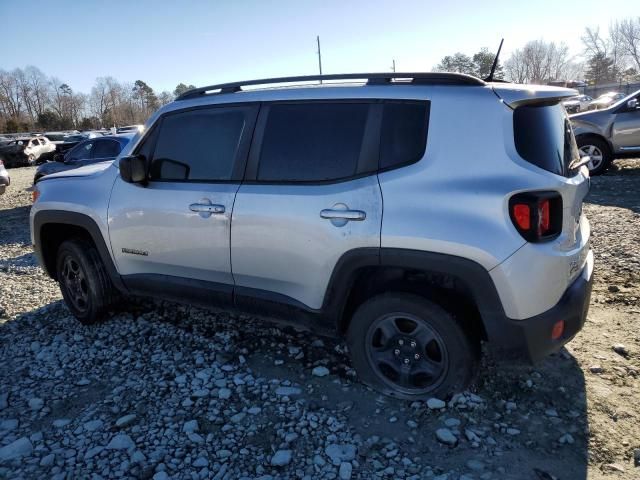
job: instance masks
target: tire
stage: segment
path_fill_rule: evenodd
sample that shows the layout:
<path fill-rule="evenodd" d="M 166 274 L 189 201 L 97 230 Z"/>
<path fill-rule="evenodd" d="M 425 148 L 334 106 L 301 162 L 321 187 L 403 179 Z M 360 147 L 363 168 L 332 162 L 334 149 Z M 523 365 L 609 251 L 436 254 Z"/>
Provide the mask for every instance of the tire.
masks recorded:
<path fill-rule="evenodd" d="M 82 323 L 86 325 L 93 324 L 101 320 L 111 305 L 115 303 L 117 296 L 117 292 L 111 281 L 96 249 L 91 243 L 78 239 L 64 241 L 58 249 L 56 261 L 58 282 L 65 302 L 72 314 Z"/>
<path fill-rule="evenodd" d="M 34 155 L 33 154 L 29 154 L 31 155 L 28 155 L 26 165 L 28 166 L 32 166 L 36 165 L 36 159 Z"/>
<path fill-rule="evenodd" d="M 347 342 L 355 369 L 363 382 L 381 393 L 408 400 L 424 400 L 432 397 L 443 398 L 463 390 L 470 384 L 476 372 L 479 359 L 479 341 L 472 341 L 452 315 L 438 305 L 418 295 L 402 293 L 390 293 L 374 297 L 361 305 L 353 316 L 347 332 Z"/>
<path fill-rule="evenodd" d="M 613 157 L 609 145 L 603 140 L 597 137 L 583 136 L 577 139 L 577 144 L 580 151 L 581 155 L 588 155 L 592 157 L 592 161 L 588 165 L 591 177 L 603 174 L 610 167 Z"/>

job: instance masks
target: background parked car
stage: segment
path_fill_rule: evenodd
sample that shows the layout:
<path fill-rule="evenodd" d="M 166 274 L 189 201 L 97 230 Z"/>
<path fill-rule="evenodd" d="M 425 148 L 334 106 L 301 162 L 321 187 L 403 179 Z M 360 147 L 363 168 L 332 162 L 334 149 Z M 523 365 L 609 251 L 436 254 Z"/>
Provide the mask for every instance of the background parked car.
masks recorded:
<path fill-rule="evenodd" d="M 144 126 L 142 125 L 128 125 L 130 126 L 126 126 L 118 127 L 116 131 L 118 134 L 123 133 L 136 133 L 143 130 Z"/>
<path fill-rule="evenodd" d="M 576 113 L 587 110 L 590 103 L 593 99 L 587 95 L 577 95 L 579 96 L 572 97 L 562 103 L 569 114 L 570 113 Z"/>
<path fill-rule="evenodd" d="M 576 114 L 570 117 L 581 156 L 589 156 L 591 160 L 588 167 L 592 175 L 597 175 L 606 171 L 613 159 L 629 155 L 637 155 L 640 151 L 640 90 L 615 103 L 608 108 Z"/>
<path fill-rule="evenodd" d="M 115 159 L 133 136 L 133 134 L 123 134 L 114 136 L 103 136 L 93 139 L 87 139 L 79 143 L 65 154 L 56 154 L 55 161 L 49 162 L 40 166 L 36 171 L 34 178 L 34 183 L 44 176 L 54 173 L 70 170 L 94 163 L 107 161 Z"/>
<path fill-rule="evenodd" d="M 10 185 L 10 179 L 9 174 L 5 168 L 3 163 L 1 159 L 0 162 L 0 194 L 4 193 L 6 189 L 6 187 Z"/>
<path fill-rule="evenodd" d="M 594 110 L 603 109 L 608 107 L 619 100 L 625 97 L 625 94 L 617 92 L 608 92 L 603 94 L 596 99 L 590 102 L 587 110 Z"/>
<path fill-rule="evenodd" d="M 0 159 L 4 160 L 5 167 L 27 166 L 36 164 L 41 161 L 51 158 L 57 147 L 45 137 L 40 137 L 26 137 L 16 139 L 4 146 L 0 147 Z"/>
<path fill-rule="evenodd" d="M 56 145 L 62 144 L 67 136 L 77 133 L 78 132 L 63 131 L 59 131 L 57 132 L 45 132 L 43 135 Z"/>
<path fill-rule="evenodd" d="M 85 135 L 79 133 L 75 134 L 68 135 L 64 137 L 63 142 L 56 144 L 56 153 L 64 153 L 68 151 L 74 147 L 79 143 L 87 138 Z"/>

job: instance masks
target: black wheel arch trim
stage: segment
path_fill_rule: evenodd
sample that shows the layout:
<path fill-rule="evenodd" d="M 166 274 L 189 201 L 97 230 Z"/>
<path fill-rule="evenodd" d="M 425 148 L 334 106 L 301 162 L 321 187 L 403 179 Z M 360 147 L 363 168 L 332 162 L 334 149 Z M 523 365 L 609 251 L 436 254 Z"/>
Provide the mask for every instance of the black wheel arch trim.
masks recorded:
<path fill-rule="evenodd" d="M 33 228 L 34 250 L 40 264 L 49 276 L 55 279 L 55 275 L 49 271 L 42 249 L 42 242 L 47 240 L 41 237 L 43 227 L 49 224 L 61 224 L 73 226 L 81 228 L 86 231 L 91 238 L 98 251 L 100 257 L 104 264 L 108 274 L 116 288 L 120 291 L 126 293 L 127 289 L 122 280 L 116 268 L 106 243 L 96 222 L 89 216 L 81 213 L 61 210 L 42 210 L 35 213 L 33 220 Z"/>
<path fill-rule="evenodd" d="M 495 285 L 488 271 L 475 261 L 453 255 L 407 249 L 382 247 L 384 248 L 358 248 L 345 253 L 337 263 L 330 280 L 325 296 L 322 310 L 325 315 L 338 321 L 342 318 L 348 299 L 350 291 L 359 274 L 359 270 L 364 267 L 394 267 L 452 276 L 467 287 L 480 314 L 489 342 L 500 344 L 509 342 L 502 326 L 508 321 Z"/>

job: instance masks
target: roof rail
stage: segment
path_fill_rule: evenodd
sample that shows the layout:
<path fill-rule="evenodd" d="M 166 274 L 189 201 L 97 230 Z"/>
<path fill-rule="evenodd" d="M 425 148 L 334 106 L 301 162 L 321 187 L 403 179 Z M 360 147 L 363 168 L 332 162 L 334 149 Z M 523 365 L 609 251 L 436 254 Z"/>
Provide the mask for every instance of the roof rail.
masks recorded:
<path fill-rule="evenodd" d="M 242 91 L 242 87 L 257 85 L 318 81 L 345 80 L 365 80 L 368 85 L 382 85 L 405 84 L 423 85 L 427 84 L 436 85 L 451 85 L 484 86 L 485 82 L 473 76 L 457 73 L 436 72 L 408 73 L 391 72 L 389 73 L 362 73 L 296 76 L 253 80 L 206 86 L 189 90 L 177 97 L 176 100 L 183 100 L 195 98 L 208 93 L 234 93 Z"/>

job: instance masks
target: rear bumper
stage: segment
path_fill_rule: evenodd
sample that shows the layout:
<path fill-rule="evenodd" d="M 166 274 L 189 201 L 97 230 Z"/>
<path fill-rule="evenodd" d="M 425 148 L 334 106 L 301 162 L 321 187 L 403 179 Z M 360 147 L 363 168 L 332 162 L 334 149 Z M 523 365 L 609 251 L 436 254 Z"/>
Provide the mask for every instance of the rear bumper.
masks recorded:
<path fill-rule="evenodd" d="M 590 250 L 583 270 L 567 289 L 554 307 L 536 316 L 521 320 L 504 319 L 503 330 L 499 338 L 492 342 L 494 351 L 498 357 L 515 358 L 524 358 L 532 362 L 537 362 L 547 355 L 558 351 L 578 333 L 585 323 L 589 308 L 593 279 L 593 254 Z M 556 340 L 552 339 L 552 331 L 555 324 L 561 320 L 565 322 L 562 334 Z"/>

